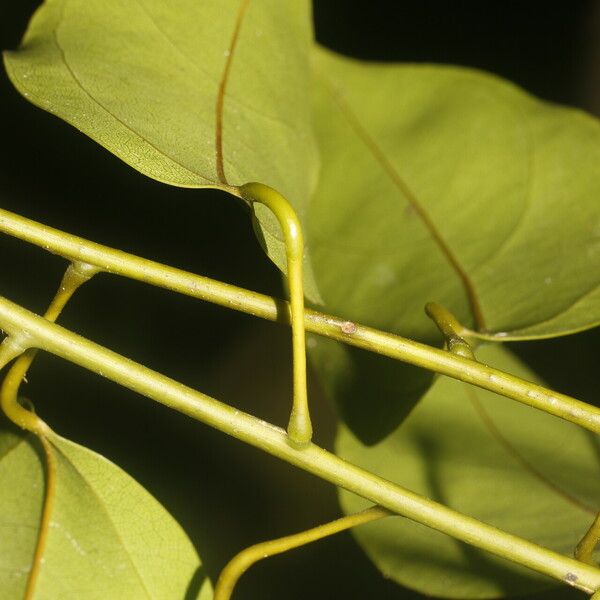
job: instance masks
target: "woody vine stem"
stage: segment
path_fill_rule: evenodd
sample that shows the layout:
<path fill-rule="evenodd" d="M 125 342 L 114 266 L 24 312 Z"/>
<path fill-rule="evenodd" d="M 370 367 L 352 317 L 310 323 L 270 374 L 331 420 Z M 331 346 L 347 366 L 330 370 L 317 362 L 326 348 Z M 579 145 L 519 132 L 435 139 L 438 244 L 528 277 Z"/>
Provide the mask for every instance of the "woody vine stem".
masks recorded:
<path fill-rule="evenodd" d="M 0 326 L 8 335 L 0 347 L 0 368 L 27 350 L 33 348 L 50 352 L 218 429 L 367 499 L 386 510 L 422 523 L 472 545 L 528 567 L 592 594 L 600 590 L 600 570 L 595 566 L 561 555 L 468 517 L 354 466 L 310 442 L 310 423 L 299 376 L 294 375 L 294 401 L 288 433 L 181 384 L 81 337 L 0 297 Z M 595 433 L 600 433 L 600 409 L 477 362 L 453 345 L 462 344 L 465 331 L 434 308 L 431 313 L 444 331 L 453 352 L 442 350 L 306 309 L 301 320 L 307 330 L 450 376 L 503 395 L 573 422 Z M 304 334 L 298 326 L 298 301 L 291 307 L 285 302 L 111 249 L 42 225 L 0 209 L 0 231 L 42 247 L 88 269 L 90 273 L 101 271 L 125 276 L 265 318 L 291 324 L 294 328 L 294 341 Z M 236 195 L 260 203 L 272 190 L 259 184 L 236 189 Z M 264 203 L 274 211 L 283 225 L 280 212 L 268 201 Z M 596 540 L 597 530 L 586 543 Z M 300 420 L 294 418 L 300 410 Z"/>

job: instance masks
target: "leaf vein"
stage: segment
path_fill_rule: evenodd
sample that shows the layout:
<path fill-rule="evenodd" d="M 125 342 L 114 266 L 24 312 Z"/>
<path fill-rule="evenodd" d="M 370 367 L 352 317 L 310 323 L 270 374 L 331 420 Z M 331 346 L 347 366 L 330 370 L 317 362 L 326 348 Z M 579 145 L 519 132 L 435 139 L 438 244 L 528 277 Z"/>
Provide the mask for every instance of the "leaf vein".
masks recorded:
<path fill-rule="evenodd" d="M 462 265 L 428 213 L 381 148 L 367 130 L 358 117 L 329 81 L 322 74 L 321 76 L 330 95 L 353 131 L 367 148 L 389 178 L 418 216 L 438 248 L 445 257 L 453 270 L 460 280 L 467 297 L 475 325 L 479 331 L 486 331 L 485 319 L 479 298 L 474 285 L 468 273 Z"/>
<path fill-rule="evenodd" d="M 69 63 L 66 57 L 66 53 L 60 41 L 58 33 L 59 24 L 54 31 L 54 41 L 56 46 L 60 53 L 62 61 L 69 74 L 79 89 L 94 103 L 134 135 L 147 144 L 158 153 L 183 169 L 193 175 L 198 176 L 210 181 L 211 178 L 191 170 L 174 158 L 169 155 L 154 144 L 147 138 L 128 124 L 100 102 L 97 98 L 90 93 L 76 74 L 74 70 Z"/>
<path fill-rule="evenodd" d="M 595 516 L 598 511 L 560 487 L 548 478 L 540 471 L 517 450 L 503 434 L 496 424 L 479 399 L 475 390 L 469 385 L 465 384 L 465 388 L 468 396 L 475 411 L 481 421 L 492 437 L 505 451 L 510 456 L 527 472 L 552 492 L 564 499 L 568 503 L 585 512 Z"/>
<path fill-rule="evenodd" d="M 238 11 L 229 47 L 226 53 L 226 58 L 224 68 L 220 80 L 216 102 L 215 113 L 215 141 L 216 171 L 220 182 L 228 186 L 228 184 L 224 169 L 223 150 L 223 115 L 225 95 L 230 71 L 242 24 L 250 0 L 240 0 Z"/>

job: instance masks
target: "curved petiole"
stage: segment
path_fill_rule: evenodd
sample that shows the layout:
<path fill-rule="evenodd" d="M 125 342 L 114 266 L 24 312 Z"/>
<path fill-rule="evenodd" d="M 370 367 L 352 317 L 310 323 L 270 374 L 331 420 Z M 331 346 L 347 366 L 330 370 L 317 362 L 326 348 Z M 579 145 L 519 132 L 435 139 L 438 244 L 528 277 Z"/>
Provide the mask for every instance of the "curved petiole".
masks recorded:
<path fill-rule="evenodd" d="M 0 388 L 0 406 L 5 415 L 18 426 L 34 434 L 41 443 L 46 461 L 46 481 L 44 498 L 38 536 L 23 600 L 31 600 L 34 596 L 36 584 L 41 570 L 55 497 L 56 483 L 56 461 L 49 439 L 53 433 L 49 426 L 32 410 L 25 408 L 18 400 L 19 389 L 38 351 L 32 348 L 25 351 L 22 343 L 9 336 L 3 342 L 2 347 L 11 349 L 6 352 L 6 356 L 21 348 L 20 356 L 10 368 Z M 101 270 L 97 267 L 80 262 L 76 262 L 69 265 L 58 289 L 44 316 L 48 321 L 55 322 L 66 304 L 80 286 Z"/>
<path fill-rule="evenodd" d="M 6 376 L 5 385 L 13 381 L 19 384 L 14 391 L 10 387 L 10 393 L 3 393 L 0 399 L 0 406 L 2 410 L 11 421 L 20 427 L 38 435 L 44 435 L 48 432 L 45 425 L 40 425 L 41 420 L 36 414 L 20 405 L 17 399 L 20 383 L 25 376 L 37 353 L 33 348 L 27 349 L 31 344 L 13 336 L 9 335 L 3 342 L 0 348 L 4 347 L 9 349 L 7 356 L 14 352 L 22 355 L 11 368 Z M 58 317 L 67 303 L 79 287 L 100 271 L 98 267 L 79 262 L 74 262 L 68 267 L 57 291 L 44 316 L 47 321 L 54 322 Z M 14 373 L 20 373 L 20 377 L 15 379 Z"/>
<path fill-rule="evenodd" d="M 296 534 L 256 544 L 241 551 L 226 565 L 219 577 L 214 593 L 213 600 L 230 600 L 235 587 L 242 575 L 253 565 L 262 559 L 277 555 L 335 534 L 348 529 L 395 514 L 378 506 L 373 506 L 358 513 L 346 516 L 333 521 Z"/>
<path fill-rule="evenodd" d="M 293 404 L 287 430 L 290 440 L 301 447 L 308 444 L 312 437 L 312 428 L 308 404 L 306 377 L 306 347 L 305 338 L 303 269 L 304 245 L 301 224 L 293 208 L 285 198 L 275 190 L 263 184 L 252 182 L 238 187 L 242 198 L 251 203 L 258 202 L 270 209 L 276 217 L 282 229 L 286 250 L 288 283 L 290 299 L 290 311 L 292 335 L 293 363 Z"/>
<path fill-rule="evenodd" d="M 456 355 L 475 360 L 475 357 L 471 346 L 464 336 L 467 330 L 462 326 L 455 316 L 442 306 L 434 302 L 428 302 L 425 307 L 425 312 L 434 322 L 444 337 L 446 346 L 449 352 Z"/>

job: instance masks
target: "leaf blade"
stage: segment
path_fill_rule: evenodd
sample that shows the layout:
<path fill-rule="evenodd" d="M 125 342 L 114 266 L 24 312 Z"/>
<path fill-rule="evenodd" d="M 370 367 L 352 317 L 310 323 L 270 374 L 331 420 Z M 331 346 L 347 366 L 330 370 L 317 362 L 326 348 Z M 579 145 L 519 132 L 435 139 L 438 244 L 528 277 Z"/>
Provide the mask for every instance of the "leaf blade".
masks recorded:
<path fill-rule="evenodd" d="M 599 323 L 600 205 L 593 199 L 600 184 L 600 174 L 595 166 L 600 155 L 600 126 L 597 121 L 575 110 L 552 106 L 534 99 L 506 81 L 469 69 L 428 65 L 402 65 L 363 63 L 317 49 L 314 104 L 316 130 L 322 157 L 321 178 L 308 210 L 308 233 L 317 283 L 328 312 L 437 346 L 442 339 L 422 308 L 430 300 L 444 305 L 467 327 L 498 332 L 513 339 L 562 335 Z M 360 418 L 348 423 L 364 441 L 375 442 L 396 426 L 413 405 L 419 374 L 399 375 L 390 368 L 384 377 L 398 391 L 394 396 L 376 382 L 373 396 L 387 399 L 380 404 L 406 403 L 406 408 L 386 427 L 361 427 Z M 343 412 L 360 414 L 361 394 L 337 398 Z M 317 350 L 316 367 L 330 360 L 331 352 Z M 344 349 L 356 370 L 362 361 Z M 362 392 L 368 387 L 366 380 L 356 387 Z M 337 379 L 351 376 L 346 370 Z"/>
<path fill-rule="evenodd" d="M 156 500 L 120 469 L 99 455 L 57 436 L 53 436 L 52 443 L 57 465 L 57 488 L 42 568 L 36 587 L 36 597 L 42 599 L 73 595 L 89 600 L 97 598 L 172 598 L 174 594 L 183 598 L 190 583 L 202 567 L 196 552 L 180 527 Z M 2 426 L 0 433 L 3 446 L 13 448 L 10 452 L 3 453 L 0 462 L 3 486 L 0 498 L 2 528 L 7 535 L 0 536 L 2 567 L 0 571 L 0 589 L 11 597 L 19 597 L 23 594 L 37 538 L 44 490 L 43 458 L 34 438 L 9 431 Z M 210 582 L 204 577 L 200 577 L 200 589 L 195 590 L 193 597 L 206 600 L 212 597 Z"/>
<path fill-rule="evenodd" d="M 343 457 L 407 487 L 490 524 L 565 554 L 571 554 L 600 506 L 600 467 L 596 449 L 586 432 L 559 419 L 483 390 L 477 390 L 478 401 L 493 425 L 491 429 L 466 393 L 464 383 L 440 377 L 398 431 L 376 446 L 367 449 L 345 427 L 339 432 L 335 450 Z M 456 598 L 488 598 L 533 592 L 558 584 L 514 565 L 481 552 L 405 519 L 397 518 L 382 526 L 373 523 L 354 534 L 363 548 L 380 569 L 398 582 L 428 595 Z M 492 346 L 480 350 L 481 360 L 531 380 L 536 379 L 534 374 L 502 347 Z M 340 492 L 340 500 L 345 513 L 358 509 L 363 502 L 349 493 Z M 550 443 L 561 452 L 548 451 Z M 509 452 L 502 440 L 515 452 Z"/>
<path fill-rule="evenodd" d="M 283 3 L 271 0 L 247 3 L 243 0 L 200 2 L 186 0 L 174 6 L 155 0 L 120 1 L 47 0 L 34 15 L 19 51 L 4 53 L 4 65 L 14 86 L 33 103 L 67 121 L 140 172 L 164 183 L 190 188 L 215 187 L 231 191 L 231 186 L 258 181 L 274 188 L 287 197 L 303 220 L 306 201 L 316 181 L 318 159 L 310 122 L 308 53 L 312 40 L 309 1 Z M 255 211 L 262 234 L 273 240 L 265 249 L 281 270 L 286 271 L 285 252 L 278 223 L 271 213 L 260 208 Z M 307 254 L 306 264 L 308 296 L 315 302 L 319 302 Z"/>

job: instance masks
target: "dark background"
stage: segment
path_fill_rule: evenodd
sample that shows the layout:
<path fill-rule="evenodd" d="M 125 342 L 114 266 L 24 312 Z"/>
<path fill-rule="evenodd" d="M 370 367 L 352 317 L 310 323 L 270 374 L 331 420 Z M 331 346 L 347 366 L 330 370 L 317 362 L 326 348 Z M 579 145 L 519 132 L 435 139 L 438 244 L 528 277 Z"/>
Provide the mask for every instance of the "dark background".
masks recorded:
<path fill-rule="evenodd" d="M 213 579 L 232 554 L 257 541 L 287 534 L 338 516 L 335 493 L 328 484 L 74 366 L 45 355 L 35 365 L 25 392 L 36 403 L 38 411 L 58 432 L 111 458 L 152 492 L 182 524 L 198 547 Z M 279 275 L 257 245 L 245 211 L 224 193 L 173 189 L 145 178 L 61 121 L 31 106 L 13 90 L 2 71 L 0 78 L 0 206 L 35 220 L 129 252 L 269 294 L 282 295 Z M 502 75 L 541 97 L 600 113 L 600 2 L 588 0 L 552 3 L 537 1 L 452 2 L 413 0 L 390 2 L 316 0 L 314 9 L 318 41 L 340 52 L 367 59 L 449 63 L 473 66 Z M 82 288 L 64 314 L 62 323 L 87 337 L 222 400 L 284 426 L 290 393 L 288 332 L 285 328 L 127 280 L 102 274 Z M 383 579 L 346 533 L 333 538 L 262 563 L 243 577 L 236 599 L 420 598 Z M 600 335 L 593 331 L 559 340 L 521 344 L 517 349 L 555 388 L 594 403 Z M 55 291 L 65 265 L 63 260 L 5 236 L 0 236 L 0 294 L 41 313 Z M 0 0 L 0 48 L 15 48 L 38 1 L 30 0 Z M 317 441 L 330 448 L 334 428 L 331 407 L 313 391 Z M 542 598 L 576 598 L 580 595 L 562 590 Z"/>

